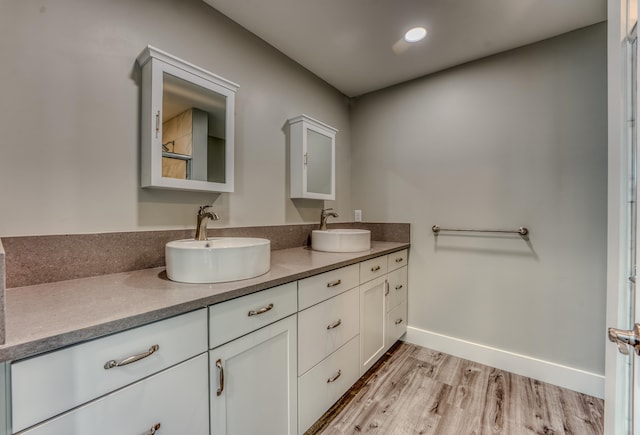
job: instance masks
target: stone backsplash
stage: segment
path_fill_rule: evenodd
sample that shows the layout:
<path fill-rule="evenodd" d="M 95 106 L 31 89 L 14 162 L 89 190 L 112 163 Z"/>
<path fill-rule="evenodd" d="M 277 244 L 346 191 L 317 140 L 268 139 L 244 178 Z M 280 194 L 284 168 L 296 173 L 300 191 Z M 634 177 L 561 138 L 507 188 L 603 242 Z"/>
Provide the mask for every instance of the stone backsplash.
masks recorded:
<path fill-rule="evenodd" d="M 0 245 L 0 259 L 6 259 L 5 263 L 0 262 L 0 272 L 4 278 L 6 271 L 6 288 L 12 288 L 32 285 L 163 266 L 165 262 L 164 257 L 164 246 L 168 241 L 193 237 L 194 230 L 166 230 L 154 231 L 65 235 L 5 237 Z M 209 237 L 258 237 L 271 239 L 271 250 L 276 250 L 309 245 L 311 231 L 317 228 L 317 223 L 296 225 L 224 228 L 210 228 L 208 232 Z M 372 240 L 410 243 L 410 225 L 394 223 L 336 223 L 327 225 L 331 228 L 358 228 L 367 229 L 372 232 Z M 0 313 L 3 313 L 4 286 L 0 292 Z M 0 339 L 4 332 L 4 322 L 0 322 Z M 3 279 L 0 284 L 5 284 Z"/>

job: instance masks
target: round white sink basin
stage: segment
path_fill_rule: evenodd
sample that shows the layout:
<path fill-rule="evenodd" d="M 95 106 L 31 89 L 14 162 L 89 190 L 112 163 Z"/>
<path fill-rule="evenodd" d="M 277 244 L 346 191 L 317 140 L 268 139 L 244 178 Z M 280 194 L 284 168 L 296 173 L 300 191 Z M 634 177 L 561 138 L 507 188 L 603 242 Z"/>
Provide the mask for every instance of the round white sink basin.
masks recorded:
<path fill-rule="evenodd" d="M 213 283 L 233 281 L 251 278 L 264 274 L 270 270 L 270 240 L 258 238 L 223 237 L 200 241 L 192 239 L 188 239 L 172 241 L 166 244 L 165 249 L 166 268 L 168 279 L 175 281 L 189 283 Z"/>
<path fill-rule="evenodd" d="M 312 230 L 312 249 L 319 251 L 330 252 L 355 252 L 366 251 L 370 249 L 370 242 L 371 234 L 369 230 L 355 229 L 332 229 L 328 230 Z"/>

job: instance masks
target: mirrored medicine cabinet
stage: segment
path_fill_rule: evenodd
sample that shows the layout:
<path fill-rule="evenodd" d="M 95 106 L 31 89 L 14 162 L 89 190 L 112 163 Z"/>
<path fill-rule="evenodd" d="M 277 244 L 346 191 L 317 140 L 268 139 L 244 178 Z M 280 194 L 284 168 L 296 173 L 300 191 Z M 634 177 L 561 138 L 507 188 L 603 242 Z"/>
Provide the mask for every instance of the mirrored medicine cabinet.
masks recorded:
<path fill-rule="evenodd" d="M 195 191 L 232 192 L 234 188 L 234 123 L 235 95 L 238 85 L 196 66 L 151 46 L 147 46 L 136 59 L 142 70 L 141 147 L 141 186 L 146 187 Z"/>
<path fill-rule="evenodd" d="M 301 198 L 325 200 L 335 200 L 335 137 L 337 129 L 305 115 L 302 115 L 289 119 L 290 161 L 290 198 Z"/>

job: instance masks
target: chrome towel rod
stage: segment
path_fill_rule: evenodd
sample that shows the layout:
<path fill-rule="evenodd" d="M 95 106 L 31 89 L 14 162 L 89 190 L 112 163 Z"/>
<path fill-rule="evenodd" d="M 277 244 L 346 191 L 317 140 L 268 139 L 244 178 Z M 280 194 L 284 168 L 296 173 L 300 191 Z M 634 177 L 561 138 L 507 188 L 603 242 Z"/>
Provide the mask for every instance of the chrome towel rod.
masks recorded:
<path fill-rule="evenodd" d="M 516 230 L 492 230 L 470 229 L 462 229 L 442 228 L 437 225 L 433 225 L 432 230 L 435 235 L 438 235 L 440 231 L 444 231 L 467 232 L 478 232 L 501 233 L 514 233 L 518 234 L 522 236 L 526 236 L 529 234 L 529 230 L 525 227 L 520 227 Z"/>

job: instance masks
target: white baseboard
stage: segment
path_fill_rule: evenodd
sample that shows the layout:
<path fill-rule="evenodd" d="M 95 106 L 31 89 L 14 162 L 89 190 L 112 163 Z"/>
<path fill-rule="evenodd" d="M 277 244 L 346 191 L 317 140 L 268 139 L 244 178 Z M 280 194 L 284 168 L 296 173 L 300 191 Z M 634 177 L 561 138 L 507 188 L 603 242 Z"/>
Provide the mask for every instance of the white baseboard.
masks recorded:
<path fill-rule="evenodd" d="M 600 398 L 604 398 L 604 376 L 578 369 L 475 343 L 412 327 L 408 328 L 404 341 L 503 370 L 507 371 Z"/>

